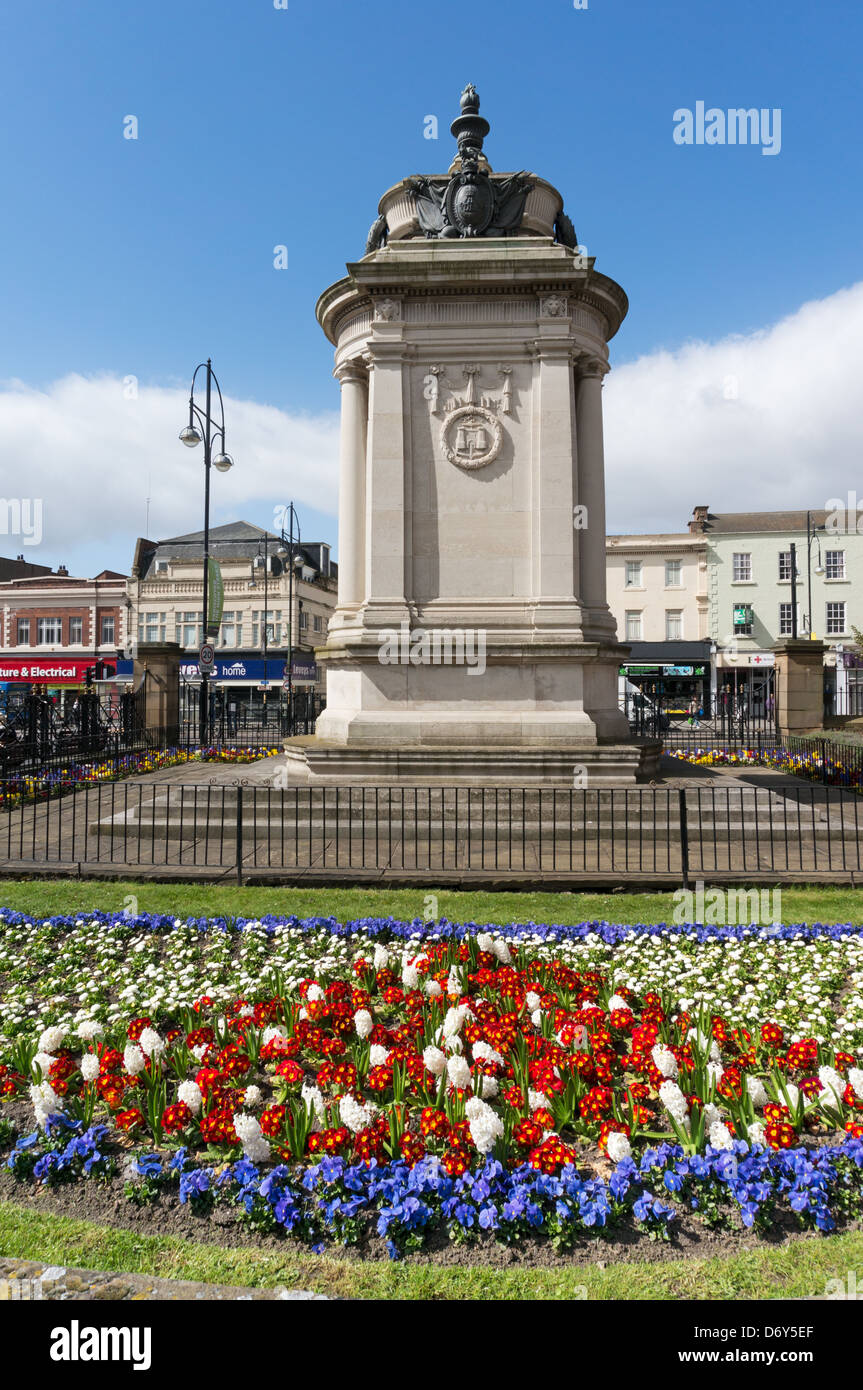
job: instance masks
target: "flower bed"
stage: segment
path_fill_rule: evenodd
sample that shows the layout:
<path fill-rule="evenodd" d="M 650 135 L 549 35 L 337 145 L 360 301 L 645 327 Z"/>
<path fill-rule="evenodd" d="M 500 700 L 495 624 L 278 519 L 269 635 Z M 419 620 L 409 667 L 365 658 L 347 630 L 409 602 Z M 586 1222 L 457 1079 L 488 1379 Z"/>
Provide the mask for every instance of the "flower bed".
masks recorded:
<path fill-rule="evenodd" d="M 10 809 L 25 802 L 41 800 L 81 785 L 118 781 L 128 777 L 157 771 L 198 761 L 216 762 L 242 765 L 279 753 L 277 748 L 254 746 L 236 748 L 213 746 L 194 750 L 174 748 L 154 749 L 124 755 L 118 759 L 86 762 L 70 762 L 39 774 L 19 773 L 5 779 L 0 790 L 0 809 Z"/>
<path fill-rule="evenodd" d="M 863 788 L 863 780 L 859 758 L 850 760 L 842 757 L 839 745 L 832 745 L 833 752 L 824 752 L 814 749 L 804 752 L 782 748 L 698 747 L 691 749 L 669 748 L 665 750 L 671 757 L 704 766 L 759 766 L 768 767 L 823 784 L 857 790 Z"/>
<path fill-rule="evenodd" d="M 0 914 L 0 1091 L 8 1107 L 7 1166 L 17 1178 L 47 1184 L 121 1174 L 129 1199 L 143 1205 L 172 1197 L 201 1211 L 224 1201 L 257 1230 L 288 1232 L 311 1243 L 382 1238 L 393 1256 L 442 1230 L 457 1240 L 487 1232 L 504 1241 L 538 1233 L 564 1247 L 586 1232 L 627 1224 L 658 1234 L 692 1211 L 705 1223 L 766 1227 L 789 1216 L 825 1231 L 863 1209 L 862 929 L 847 927 L 722 928 L 610 926 L 492 928 L 383 921 L 190 922 L 103 914 L 38 922 L 8 911 Z"/>

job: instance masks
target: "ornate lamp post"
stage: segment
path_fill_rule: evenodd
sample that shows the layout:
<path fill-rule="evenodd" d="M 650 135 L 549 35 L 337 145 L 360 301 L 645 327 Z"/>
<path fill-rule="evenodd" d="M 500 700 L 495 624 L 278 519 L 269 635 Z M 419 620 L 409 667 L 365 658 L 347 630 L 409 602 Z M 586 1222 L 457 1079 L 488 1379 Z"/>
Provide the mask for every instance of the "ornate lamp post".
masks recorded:
<path fill-rule="evenodd" d="M 265 529 L 258 545 L 258 550 L 253 563 L 253 570 L 263 568 L 264 576 L 264 605 L 262 627 L 262 640 L 261 644 L 264 667 L 263 683 L 265 687 L 264 698 L 265 710 L 268 690 L 268 652 L 269 632 L 268 579 L 270 570 L 269 547 L 271 537 Z M 280 539 L 273 561 L 274 577 L 281 574 L 284 560 L 289 553 Z"/>
<path fill-rule="evenodd" d="M 203 640 L 208 638 L 209 534 L 210 464 L 221 472 L 228 472 L 235 462 L 225 451 L 225 430 L 223 401 L 218 381 L 212 369 L 211 358 L 196 367 L 191 386 L 189 405 L 189 423 L 179 434 L 180 441 L 191 448 L 203 442 L 205 474 L 203 572 Z M 209 718 L 209 672 L 201 671 L 199 714 L 199 737 L 202 748 L 207 744 Z M 195 402 L 195 386 L 198 372 L 206 371 L 206 386 L 205 407 L 203 411 Z M 218 395 L 220 417 L 217 429 L 211 413 L 213 385 Z M 213 445 L 220 440 L 219 452 L 213 456 Z M 200 422 L 201 429 L 197 428 L 196 421 Z"/>

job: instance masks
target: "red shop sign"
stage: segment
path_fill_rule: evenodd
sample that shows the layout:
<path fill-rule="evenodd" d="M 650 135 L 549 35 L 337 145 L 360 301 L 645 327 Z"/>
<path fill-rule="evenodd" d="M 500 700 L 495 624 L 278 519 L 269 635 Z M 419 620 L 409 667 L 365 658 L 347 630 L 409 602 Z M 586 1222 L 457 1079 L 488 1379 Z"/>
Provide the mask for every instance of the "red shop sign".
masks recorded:
<path fill-rule="evenodd" d="M 0 681 L 51 685 L 80 684 L 86 680 L 86 670 L 96 668 L 96 658 L 67 657 L 60 655 L 48 655 L 44 657 L 0 657 Z M 116 662 L 100 658 L 103 676 L 110 679 L 116 673 Z"/>

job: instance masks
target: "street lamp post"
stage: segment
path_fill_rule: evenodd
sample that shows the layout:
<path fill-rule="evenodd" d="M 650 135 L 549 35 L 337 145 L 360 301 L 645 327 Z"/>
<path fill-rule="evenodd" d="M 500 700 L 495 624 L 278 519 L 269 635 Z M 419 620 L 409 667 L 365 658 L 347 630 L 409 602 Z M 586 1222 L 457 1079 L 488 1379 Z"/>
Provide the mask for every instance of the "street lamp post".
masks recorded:
<path fill-rule="evenodd" d="M 293 715 L 292 664 L 293 638 L 293 594 L 294 552 L 295 544 L 301 543 L 301 534 L 297 513 L 292 501 L 282 508 L 281 543 L 287 549 L 289 578 L 288 662 L 287 669 L 289 736 L 293 731 L 294 722 Z M 286 518 L 288 523 L 287 532 L 285 526 Z"/>
<path fill-rule="evenodd" d="M 261 645 L 264 667 L 263 683 L 265 688 L 263 703 L 266 712 L 268 688 L 268 651 L 269 631 L 268 580 L 270 568 L 269 553 L 269 545 L 271 537 L 265 529 L 258 545 L 258 551 L 254 561 L 254 568 L 260 568 L 263 564 L 264 574 L 264 605 L 262 627 L 262 641 Z M 281 540 L 275 552 L 273 576 L 281 575 L 283 562 L 287 552 Z"/>
<path fill-rule="evenodd" d="M 196 367 L 191 386 L 189 404 L 189 423 L 179 434 L 180 441 L 191 448 L 203 442 L 205 467 L 202 628 L 204 642 L 208 636 L 209 535 L 210 474 L 211 463 L 219 472 L 227 472 L 233 465 L 233 460 L 225 451 L 224 407 L 219 384 L 209 359 Z M 202 748 L 207 744 L 209 717 L 209 673 L 202 670 L 199 703 L 199 738 Z M 194 399 L 197 375 L 202 370 L 206 371 L 205 406 L 203 412 Z M 213 385 L 219 397 L 220 420 L 217 429 L 211 413 Z M 217 439 L 221 441 L 219 452 L 213 457 L 213 445 Z M 200 422 L 201 430 L 196 427 L 196 420 Z"/>
<path fill-rule="evenodd" d="M 807 509 L 807 594 L 808 598 L 807 635 L 812 639 L 812 591 L 811 580 L 812 576 L 811 553 L 812 540 L 816 541 L 818 552 L 818 563 L 815 567 L 815 573 L 820 576 L 824 573 L 823 562 L 817 531 L 824 528 L 813 527 L 811 523 L 811 513 Z"/>

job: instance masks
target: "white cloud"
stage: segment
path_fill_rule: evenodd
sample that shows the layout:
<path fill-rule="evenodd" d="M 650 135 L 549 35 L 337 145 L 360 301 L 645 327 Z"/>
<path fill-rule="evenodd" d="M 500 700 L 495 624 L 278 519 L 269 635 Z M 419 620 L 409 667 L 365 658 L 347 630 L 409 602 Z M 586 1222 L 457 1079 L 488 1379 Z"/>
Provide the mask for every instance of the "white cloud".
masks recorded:
<path fill-rule="evenodd" d="M 604 389 L 608 526 L 610 531 L 685 530 L 695 504 L 708 504 L 714 512 L 818 508 L 856 488 L 861 494 L 861 344 L 863 340 L 863 283 L 806 305 L 767 330 L 714 343 L 693 342 L 674 352 L 656 352 L 613 370 Z"/>
<path fill-rule="evenodd" d="M 72 374 L 40 391 L 13 380 L 0 388 L 0 455 L 4 460 L 2 489 L 5 497 L 42 498 L 42 546 L 23 545 L 20 537 L 0 534 L 0 555 L 19 554 L 41 563 L 65 563 L 72 571 L 91 572 L 104 566 L 129 570 L 135 539 L 145 531 L 147 492 L 151 497 L 148 534 L 156 539 L 202 528 L 204 473 L 202 448 L 186 449 L 176 437 L 188 418 L 188 390 L 140 386 L 136 398 L 128 399 L 123 379 L 105 375 L 92 379 Z M 227 445 L 236 465 L 228 474 L 211 474 L 211 525 L 242 518 L 261 525 L 272 521 L 272 507 L 287 500 L 335 516 L 337 508 L 338 414 L 292 415 L 270 406 L 225 398 Z"/>

